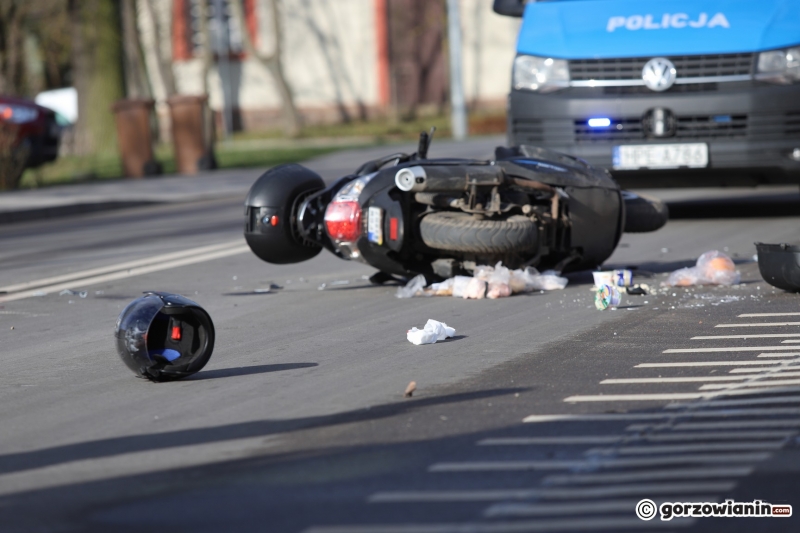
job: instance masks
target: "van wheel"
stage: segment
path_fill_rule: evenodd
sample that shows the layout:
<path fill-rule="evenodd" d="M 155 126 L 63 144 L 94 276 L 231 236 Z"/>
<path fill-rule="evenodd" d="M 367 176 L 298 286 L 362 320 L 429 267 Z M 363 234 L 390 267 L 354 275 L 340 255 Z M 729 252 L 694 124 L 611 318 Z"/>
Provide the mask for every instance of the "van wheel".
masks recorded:
<path fill-rule="evenodd" d="M 624 233 L 639 233 L 656 231 L 665 225 L 669 218 L 669 213 L 668 206 L 660 199 L 645 195 L 638 194 L 627 191 L 622 191 L 625 207 L 625 222 Z"/>

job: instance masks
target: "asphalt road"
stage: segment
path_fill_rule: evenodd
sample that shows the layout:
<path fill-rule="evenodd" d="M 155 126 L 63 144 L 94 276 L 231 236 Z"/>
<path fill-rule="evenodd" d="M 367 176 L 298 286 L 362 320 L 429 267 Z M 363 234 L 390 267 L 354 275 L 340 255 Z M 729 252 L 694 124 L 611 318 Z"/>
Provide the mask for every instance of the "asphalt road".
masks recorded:
<path fill-rule="evenodd" d="M 322 254 L 307 263 L 285 266 L 263 264 L 242 246 L 242 197 L 138 208 L 0 227 L 0 302 L 0 531 L 150 531 L 479 532 L 546 531 L 798 531 L 798 518 L 686 518 L 640 521 L 633 509 L 643 497 L 657 502 L 752 501 L 799 505 L 800 380 L 791 365 L 800 363 L 798 296 L 772 289 L 759 276 L 752 242 L 796 242 L 800 220 L 796 187 L 760 190 L 655 191 L 671 201 L 679 216 L 656 234 L 627 235 L 606 266 L 636 266 L 636 279 L 656 288 L 670 270 L 691 264 L 703 251 L 720 248 L 736 259 L 744 282 L 736 287 L 669 290 L 646 296 L 626 296 L 618 310 L 595 311 L 587 272 L 572 275 L 567 290 L 494 300 L 395 299 L 395 286 L 369 286 L 370 267 Z M 136 379 L 117 358 L 111 333 L 121 308 L 145 290 L 177 291 L 201 303 L 214 319 L 218 335 L 214 355 L 205 370 L 182 382 L 155 384 Z M 404 339 L 407 328 L 423 325 L 428 318 L 444 321 L 458 330 L 456 338 L 431 346 L 413 346 Z M 311 164 L 327 178 L 347 171 L 376 150 L 328 156 Z M 466 146 L 442 145 L 434 155 L 490 154 L 491 142 L 477 140 Z M 411 380 L 418 384 L 413 399 L 402 395 Z"/>

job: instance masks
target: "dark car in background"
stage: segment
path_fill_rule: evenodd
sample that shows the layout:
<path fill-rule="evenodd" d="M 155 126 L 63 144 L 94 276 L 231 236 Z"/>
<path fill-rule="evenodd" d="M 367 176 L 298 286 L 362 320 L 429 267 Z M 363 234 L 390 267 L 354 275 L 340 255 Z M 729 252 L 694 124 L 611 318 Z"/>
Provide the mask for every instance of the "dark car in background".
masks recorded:
<path fill-rule="evenodd" d="M 25 169 L 38 167 L 57 158 L 59 146 L 61 128 L 56 119 L 56 113 L 29 100 L 6 96 L 0 96 L 0 189 L 11 189 L 16 188 Z"/>

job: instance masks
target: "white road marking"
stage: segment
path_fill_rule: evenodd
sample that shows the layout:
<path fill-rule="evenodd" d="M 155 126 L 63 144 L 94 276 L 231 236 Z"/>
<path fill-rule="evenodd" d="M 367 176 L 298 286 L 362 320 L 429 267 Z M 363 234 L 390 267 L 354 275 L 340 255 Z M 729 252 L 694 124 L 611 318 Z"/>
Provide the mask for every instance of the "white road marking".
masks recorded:
<path fill-rule="evenodd" d="M 591 498 L 606 498 L 632 495 L 639 497 L 644 494 L 655 496 L 662 495 L 674 495 L 690 493 L 715 493 L 728 492 L 737 485 L 734 481 L 715 482 L 669 483 L 651 483 L 612 485 L 606 485 L 598 487 L 574 488 L 548 488 L 477 490 L 445 491 L 390 491 L 374 493 L 367 500 L 372 503 L 456 502 L 502 501 L 507 500 L 527 500 L 537 498 L 548 499 L 577 500 Z"/>
<path fill-rule="evenodd" d="M 789 333 L 791 334 L 758 334 L 730 335 L 708 336 L 696 336 L 691 338 L 691 340 L 706 340 L 729 339 L 739 339 L 762 338 L 777 338 L 800 337 L 800 334 Z"/>
<path fill-rule="evenodd" d="M 547 516 L 591 514 L 616 513 L 628 513 L 631 509 L 635 509 L 639 500 L 607 500 L 595 502 L 565 503 L 537 503 L 533 504 L 521 503 L 504 503 L 492 505 L 484 511 L 483 515 L 488 518 L 505 517 Z M 718 502 L 720 498 L 716 496 L 692 496 L 690 501 L 703 501 Z M 666 500 L 661 498 L 654 501 L 658 506 Z"/>
<path fill-rule="evenodd" d="M 692 430 L 696 429 L 703 430 L 707 430 L 742 429 L 796 427 L 800 427 L 800 419 L 787 419 L 783 420 L 766 420 L 744 421 L 697 422 L 685 422 L 677 423 L 673 428 L 676 430 Z M 641 430 L 640 426 L 628 426 L 631 431 Z"/>
<path fill-rule="evenodd" d="M 794 431 L 770 431 L 766 432 L 722 432 L 700 433 L 695 432 L 635 435 L 599 435 L 577 436 L 488 438 L 477 442 L 476 445 L 483 446 L 515 446 L 560 445 L 611 444 L 625 442 L 669 442 L 692 441 L 725 440 L 752 439 L 785 438 L 795 435 Z"/>
<path fill-rule="evenodd" d="M 647 420 L 664 418 L 675 415 L 669 413 L 599 413 L 595 414 L 566 414 L 544 415 L 529 415 L 523 419 L 523 423 L 541 423 L 559 421 L 605 421 L 628 420 Z"/>
<path fill-rule="evenodd" d="M 757 360 L 755 361 L 711 361 L 689 362 L 655 363 L 642 363 L 635 366 L 634 368 L 668 368 L 691 367 L 724 366 L 766 365 L 777 365 L 783 363 L 783 361 L 771 361 Z"/>
<path fill-rule="evenodd" d="M 789 379 L 787 380 L 777 379 L 767 381 L 765 380 L 760 380 L 750 383 L 744 382 L 746 383 L 737 384 L 737 387 L 748 387 L 746 388 L 756 387 L 764 389 L 768 389 L 774 387 L 789 385 L 800 385 L 800 379 Z M 727 387 L 727 385 L 718 385 L 710 384 L 708 385 L 703 385 L 698 389 L 702 391 L 709 390 L 718 390 Z"/>
<path fill-rule="evenodd" d="M 714 327 L 718 328 L 724 328 L 747 327 L 771 327 L 792 326 L 796 326 L 800 325 L 800 322 L 774 322 L 772 323 L 751 323 L 741 324 L 743 323 L 735 324 L 719 324 Z"/>
<path fill-rule="evenodd" d="M 800 352 L 795 352 L 793 353 L 763 353 L 756 356 L 759 358 L 791 358 L 800 355 Z"/>
<path fill-rule="evenodd" d="M 428 472 L 484 472 L 533 471 L 559 470 L 584 467 L 599 468 L 623 468 L 692 463 L 702 464 L 707 463 L 733 463 L 738 462 L 747 463 L 763 461 L 769 458 L 773 454 L 766 452 L 753 453 L 707 454 L 690 454 L 674 456 L 637 458 L 613 458 L 607 459 L 594 457 L 589 460 L 538 460 L 516 461 L 475 461 L 435 463 L 428 468 Z M 800 419 L 795 423 L 800 424 Z"/>
<path fill-rule="evenodd" d="M 783 339 L 782 344 L 791 344 L 800 343 L 800 340 L 784 340 Z"/>
<path fill-rule="evenodd" d="M 204 254 L 191 256 L 180 259 L 114 272 L 89 278 L 85 278 L 75 282 L 70 282 L 40 287 L 34 290 L 29 290 L 0 296 L 0 303 L 12 301 L 38 296 L 44 293 L 50 293 L 72 288 L 78 286 L 83 287 L 150 273 L 208 261 L 239 254 L 250 250 L 246 244 L 238 246 Z"/>
<path fill-rule="evenodd" d="M 765 373 L 773 373 L 777 375 L 785 375 L 785 372 L 789 370 L 796 370 L 800 368 L 798 365 L 779 365 L 781 366 L 756 367 L 736 368 L 729 371 L 729 373 L 744 374 L 755 374 L 757 375 Z"/>
<path fill-rule="evenodd" d="M 589 402 L 636 401 L 664 401 L 687 400 L 703 399 L 710 400 L 724 396 L 748 395 L 763 394 L 763 390 L 767 390 L 771 393 L 786 392 L 796 392 L 800 391 L 800 387 L 772 387 L 765 389 L 722 389 L 716 392 L 679 393 L 637 394 L 622 394 L 578 395 L 567 397 L 563 401 L 568 403 Z"/>
<path fill-rule="evenodd" d="M 688 468 L 678 469 L 674 468 L 654 470 L 644 470 L 632 472 L 592 474 L 557 474 L 547 476 L 542 482 L 546 485 L 599 484 L 639 482 L 673 480 L 680 480 L 718 478 L 732 478 L 749 476 L 755 468 L 750 466 L 740 467 L 718 467 Z"/>
<path fill-rule="evenodd" d="M 784 446 L 785 440 L 766 442 L 761 441 L 751 442 L 734 442 L 716 443 L 680 444 L 656 446 L 624 446 L 609 448 L 593 448 L 586 451 L 584 455 L 602 455 L 606 456 L 621 455 L 675 454 L 686 453 L 720 451 L 737 451 L 776 450 Z"/>
<path fill-rule="evenodd" d="M 606 518 L 594 517 L 578 519 L 562 519 L 502 522 L 465 522 L 459 523 L 403 524 L 390 523 L 378 524 L 359 524 L 332 526 L 313 526 L 303 531 L 303 533 L 468 533 L 540 533 L 558 533 L 570 531 L 598 531 L 607 530 L 618 531 L 628 529 L 641 530 L 643 522 L 634 515 L 633 518 L 623 517 L 610 517 Z M 647 523 L 647 529 L 664 529 L 692 525 L 696 520 L 691 518 L 675 518 L 668 522 L 659 520 Z"/>
<path fill-rule="evenodd" d="M 784 313 L 755 313 L 741 314 L 736 317 L 738 318 L 744 318 L 765 317 L 788 316 L 800 316 L 800 312 L 788 312 Z"/>
<path fill-rule="evenodd" d="M 121 263 L 61 275 L 42 279 L 19 283 L 0 288 L 0 292 L 8 293 L 70 281 L 128 269 L 161 262 L 174 260 L 193 255 L 200 255 L 235 246 L 240 246 L 241 242 L 237 241 L 199 247 Z"/>
<path fill-rule="evenodd" d="M 678 403 L 668 404 L 663 408 L 668 409 L 678 409 L 691 408 L 695 409 L 699 407 L 718 408 L 746 405 L 777 404 L 783 404 L 800 403 L 800 396 L 777 396 L 779 397 L 755 398 L 749 398 L 730 400 L 724 400 L 716 399 L 704 405 L 700 405 L 689 403 Z"/>
<path fill-rule="evenodd" d="M 767 351 L 797 350 L 797 347 L 791 346 L 749 346 L 747 347 L 726 347 L 722 348 L 718 347 L 706 348 L 697 348 L 669 349 L 665 350 L 661 353 L 702 353 L 725 352 Z"/>
<path fill-rule="evenodd" d="M 669 383 L 681 383 L 728 382 L 748 380 L 754 377 L 748 375 L 740 376 L 727 376 L 682 377 L 652 378 L 621 378 L 607 379 L 600 382 L 600 384 L 646 384 Z M 793 377 L 800 376 L 800 372 L 785 372 L 780 375 Z M 800 380 L 798 380 L 797 384 L 800 384 Z M 768 375 L 763 378 L 768 378 Z"/>

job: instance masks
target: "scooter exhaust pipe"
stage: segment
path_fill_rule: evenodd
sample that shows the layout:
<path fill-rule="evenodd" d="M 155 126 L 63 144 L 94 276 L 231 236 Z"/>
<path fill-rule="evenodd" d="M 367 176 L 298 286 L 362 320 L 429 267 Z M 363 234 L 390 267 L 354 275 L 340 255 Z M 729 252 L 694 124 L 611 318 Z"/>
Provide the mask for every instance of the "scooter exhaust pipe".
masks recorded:
<path fill-rule="evenodd" d="M 420 166 L 407 167 L 398 171 L 395 176 L 396 186 L 401 190 L 407 192 L 459 192 L 468 191 L 471 185 L 484 186 L 498 186 L 502 184 L 504 179 L 502 169 L 492 166 L 481 167 L 460 165 L 437 165 L 424 168 Z"/>

